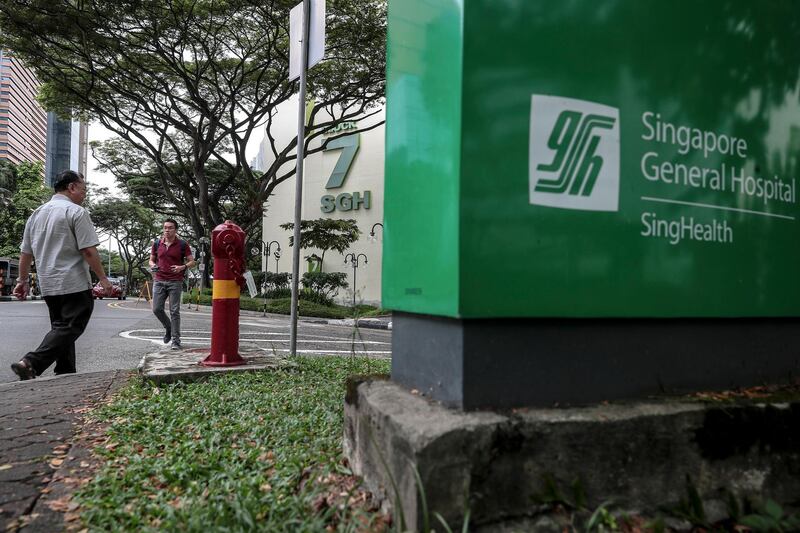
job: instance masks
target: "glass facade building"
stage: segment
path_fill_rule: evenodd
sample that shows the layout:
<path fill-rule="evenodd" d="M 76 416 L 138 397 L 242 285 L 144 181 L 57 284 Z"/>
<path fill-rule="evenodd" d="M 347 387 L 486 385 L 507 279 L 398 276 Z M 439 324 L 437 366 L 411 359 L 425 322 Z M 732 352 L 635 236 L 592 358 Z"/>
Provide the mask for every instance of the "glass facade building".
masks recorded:
<path fill-rule="evenodd" d="M 47 144 L 45 164 L 45 180 L 47 185 L 52 186 L 56 177 L 60 172 L 70 169 L 80 171 L 85 177 L 87 172 L 88 132 L 88 125 L 79 121 L 60 119 L 55 113 L 47 113 Z"/>
<path fill-rule="evenodd" d="M 0 159 L 5 159 L 13 163 L 44 161 L 45 157 L 47 119 L 46 114 L 38 104 L 36 98 L 40 84 L 31 71 L 23 66 L 20 61 L 11 56 L 5 50 L 0 50 Z"/>

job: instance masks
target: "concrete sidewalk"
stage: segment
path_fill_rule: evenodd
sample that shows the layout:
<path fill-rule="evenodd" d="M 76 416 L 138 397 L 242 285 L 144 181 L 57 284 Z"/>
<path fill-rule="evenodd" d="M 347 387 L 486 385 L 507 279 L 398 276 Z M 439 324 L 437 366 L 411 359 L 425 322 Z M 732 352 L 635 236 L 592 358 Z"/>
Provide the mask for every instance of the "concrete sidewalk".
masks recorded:
<path fill-rule="evenodd" d="M 81 413 L 105 400 L 128 380 L 132 371 L 117 371 L 77 374 L 15 382 L 0 385 L 0 396 L 3 400 L 0 413 L 0 531 L 50 532 L 66 530 L 70 527 L 64 520 L 72 509 L 63 496 L 71 494 L 70 480 L 75 481 L 82 466 L 82 458 L 88 457 L 88 449 L 76 441 L 76 436 L 83 425 Z"/>

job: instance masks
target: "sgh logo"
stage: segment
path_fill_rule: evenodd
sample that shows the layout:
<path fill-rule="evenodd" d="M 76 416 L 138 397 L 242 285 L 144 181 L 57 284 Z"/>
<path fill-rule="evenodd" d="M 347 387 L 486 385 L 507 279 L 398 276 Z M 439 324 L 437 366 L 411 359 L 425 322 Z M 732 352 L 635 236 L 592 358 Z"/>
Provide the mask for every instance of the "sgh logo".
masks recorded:
<path fill-rule="evenodd" d="M 619 195 L 619 109 L 587 101 L 552 96 L 532 95 L 530 126 L 529 171 L 530 204 L 571 209 L 599 211 L 617 211 Z"/>

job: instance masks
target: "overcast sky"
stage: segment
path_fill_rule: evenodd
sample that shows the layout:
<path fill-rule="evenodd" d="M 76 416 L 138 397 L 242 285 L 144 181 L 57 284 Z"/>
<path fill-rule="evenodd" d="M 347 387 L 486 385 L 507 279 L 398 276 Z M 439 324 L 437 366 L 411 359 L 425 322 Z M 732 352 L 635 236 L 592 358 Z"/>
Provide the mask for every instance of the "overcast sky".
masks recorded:
<path fill-rule="evenodd" d="M 98 166 L 98 161 L 93 157 L 91 148 L 89 147 L 87 161 L 87 174 L 86 178 L 89 183 L 105 187 L 114 193 L 118 194 L 119 190 L 112 175 L 107 173 L 101 172 L 94 169 Z M 93 123 L 89 125 L 88 134 L 88 141 L 102 141 L 110 138 L 114 135 L 98 123 Z"/>

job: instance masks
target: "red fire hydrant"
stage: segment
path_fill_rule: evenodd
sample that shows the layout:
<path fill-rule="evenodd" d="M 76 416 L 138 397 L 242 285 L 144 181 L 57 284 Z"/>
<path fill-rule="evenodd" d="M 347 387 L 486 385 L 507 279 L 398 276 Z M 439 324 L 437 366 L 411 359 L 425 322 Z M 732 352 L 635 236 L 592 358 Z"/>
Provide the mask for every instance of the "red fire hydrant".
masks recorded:
<path fill-rule="evenodd" d="M 229 219 L 212 230 L 211 253 L 214 259 L 214 276 L 212 294 L 212 319 L 211 354 L 200 364 L 208 366 L 234 366 L 247 363 L 239 354 L 239 309 L 240 289 L 245 283 L 243 275 L 245 267 L 244 245 L 246 233 Z"/>

